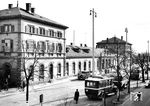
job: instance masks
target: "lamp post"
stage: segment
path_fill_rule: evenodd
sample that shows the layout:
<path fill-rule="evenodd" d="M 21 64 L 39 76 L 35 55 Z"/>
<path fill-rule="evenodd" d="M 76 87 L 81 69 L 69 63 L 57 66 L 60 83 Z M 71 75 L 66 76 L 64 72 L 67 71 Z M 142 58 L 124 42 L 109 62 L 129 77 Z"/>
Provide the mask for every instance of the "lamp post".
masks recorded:
<path fill-rule="evenodd" d="M 97 18 L 97 14 L 94 9 L 94 7 L 91 11 L 90 9 L 90 15 L 92 15 L 92 74 L 93 76 L 95 71 L 95 67 L 94 54 L 94 20 L 96 16 Z"/>

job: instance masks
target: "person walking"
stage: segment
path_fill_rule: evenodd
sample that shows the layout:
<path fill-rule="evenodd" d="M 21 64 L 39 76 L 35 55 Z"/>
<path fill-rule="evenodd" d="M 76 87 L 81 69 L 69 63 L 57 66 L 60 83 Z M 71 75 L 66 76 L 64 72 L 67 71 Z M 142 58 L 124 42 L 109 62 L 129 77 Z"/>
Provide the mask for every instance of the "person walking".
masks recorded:
<path fill-rule="evenodd" d="M 76 102 L 77 105 L 79 97 L 79 92 L 77 88 L 74 95 L 74 99 Z"/>

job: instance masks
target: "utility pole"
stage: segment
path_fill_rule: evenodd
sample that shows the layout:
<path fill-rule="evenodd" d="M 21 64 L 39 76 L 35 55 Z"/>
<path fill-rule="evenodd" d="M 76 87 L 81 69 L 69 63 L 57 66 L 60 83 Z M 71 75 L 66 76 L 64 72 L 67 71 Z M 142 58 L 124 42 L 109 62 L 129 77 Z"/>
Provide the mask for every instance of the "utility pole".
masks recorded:
<path fill-rule="evenodd" d="M 94 9 L 94 7 L 91 11 L 90 9 L 90 15 L 92 15 L 92 74 L 93 76 L 95 71 L 95 67 L 94 54 L 94 20 L 96 16 L 97 18 L 97 14 Z"/>

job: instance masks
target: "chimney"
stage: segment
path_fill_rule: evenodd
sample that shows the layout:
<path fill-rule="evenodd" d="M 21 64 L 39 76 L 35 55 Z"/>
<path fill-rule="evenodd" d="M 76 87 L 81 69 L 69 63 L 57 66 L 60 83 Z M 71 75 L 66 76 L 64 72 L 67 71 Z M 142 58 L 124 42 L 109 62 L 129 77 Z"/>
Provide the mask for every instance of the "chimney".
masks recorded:
<path fill-rule="evenodd" d="M 108 37 L 107 39 L 107 44 L 108 42 Z"/>
<path fill-rule="evenodd" d="M 116 37 L 114 37 L 114 42 L 116 42 Z"/>
<path fill-rule="evenodd" d="M 26 11 L 29 12 L 31 11 L 31 3 L 26 3 Z"/>
<path fill-rule="evenodd" d="M 31 8 L 31 12 L 34 13 L 35 13 L 35 8 Z"/>
<path fill-rule="evenodd" d="M 123 40 L 123 36 L 121 36 L 121 40 Z"/>
<path fill-rule="evenodd" d="M 8 9 L 11 9 L 13 6 L 13 4 L 9 4 L 8 7 Z"/>
<path fill-rule="evenodd" d="M 80 47 L 82 47 L 82 44 L 80 44 Z"/>

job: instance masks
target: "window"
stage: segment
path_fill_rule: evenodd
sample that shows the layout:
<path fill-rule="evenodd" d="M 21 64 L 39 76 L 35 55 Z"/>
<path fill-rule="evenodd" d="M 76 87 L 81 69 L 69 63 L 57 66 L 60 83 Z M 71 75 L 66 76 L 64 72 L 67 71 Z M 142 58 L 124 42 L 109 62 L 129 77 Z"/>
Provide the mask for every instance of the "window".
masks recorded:
<path fill-rule="evenodd" d="M 79 71 L 81 71 L 81 62 L 79 62 L 79 66 L 77 67 L 79 67 Z"/>
<path fill-rule="evenodd" d="M 2 46 L 0 47 L 2 47 L 2 51 L 5 52 L 13 52 L 13 40 L 11 39 L 7 39 L 0 41 L 2 42 Z"/>
<path fill-rule="evenodd" d="M 91 71 L 91 61 L 89 61 L 89 71 Z"/>
<path fill-rule="evenodd" d="M 57 32 L 57 36 L 58 38 L 62 38 L 62 32 L 58 31 Z"/>
<path fill-rule="evenodd" d="M 69 75 L 69 63 L 67 61 L 66 66 L 67 75 Z"/>
<path fill-rule="evenodd" d="M 47 42 L 47 52 L 49 53 L 53 53 L 55 49 L 55 44 L 50 42 Z"/>
<path fill-rule="evenodd" d="M 39 80 L 43 80 L 44 78 L 44 65 L 42 63 L 39 68 Z"/>
<path fill-rule="evenodd" d="M 5 24 L 2 26 L 0 26 L 0 32 L 3 32 L 1 33 L 6 32 L 14 32 L 14 25 L 9 24 Z"/>
<path fill-rule="evenodd" d="M 86 62 L 84 62 L 84 70 L 86 70 Z"/>
<path fill-rule="evenodd" d="M 57 67 L 57 77 L 61 77 L 61 64 L 59 63 Z"/>
<path fill-rule="evenodd" d="M 35 48 L 36 44 L 35 41 L 31 40 L 26 40 L 26 51 L 31 52 L 33 52 L 36 47 Z"/>
<path fill-rule="evenodd" d="M 40 31 L 39 30 L 40 33 L 38 34 L 43 35 L 45 35 L 45 29 L 40 27 L 39 29 Z"/>
<path fill-rule="evenodd" d="M 28 33 L 34 34 L 35 32 L 35 27 L 32 25 L 29 25 L 25 26 L 25 32 Z"/>
<path fill-rule="evenodd" d="M 75 62 L 73 62 L 73 74 L 75 74 Z"/>
<path fill-rule="evenodd" d="M 54 30 L 50 29 L 49 30 L 49 35 L 50 37 L 54 37 Z"/>
<path fill-rule="evenodd" d="M 46 43 L 44 41 L 40 41 L 37 43 L 37 47 L 38 51 L 43 53 L 44 51 L 45 53 L 46 47 Z"/>
<path fill-rule="evenodd" d="M 60 43 L 58 43 L 57 47 L 58 45 L 57 49 L 58 48 L 57 50 L 60 54 L 62 51 L 62 44 Z"/>

